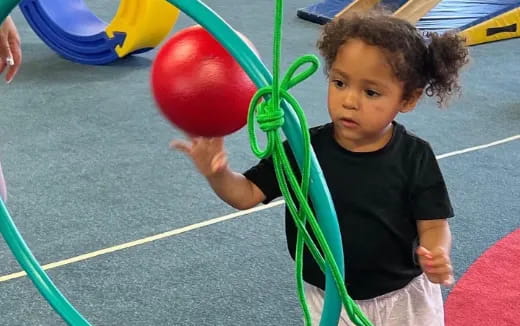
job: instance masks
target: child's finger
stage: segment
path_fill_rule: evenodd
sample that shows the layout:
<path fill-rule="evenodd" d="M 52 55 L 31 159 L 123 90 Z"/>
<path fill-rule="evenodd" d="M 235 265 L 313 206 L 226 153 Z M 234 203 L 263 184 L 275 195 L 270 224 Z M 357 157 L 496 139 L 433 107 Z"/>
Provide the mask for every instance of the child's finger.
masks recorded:
<path fill-rule="evenodd" d="M 448 257 L 444 256 L 440 257 L 436 257 L 431 259 L 425 259 L 424 263 L 429 266 L 434 267 L 444 266 L 445 265 L 450 264 L 450 261 Z"/>
<path fill-rule="evenodd" d="M 438 266 L 434 267 L 426 266 L 426 272 L 430 273 L 431 274 L 451 274 L 453 271 L 453 269 L 451 265 L 449 264 L 444 264 L 446 265 Z"/>
<path fill-rule="evenodd" d="M 210 138 L 210 143 L 215 146 L 221 147 L 223 144 L 224 138 L 222 137 L 212 137 L 214 138 Z"/>
<path fill-rule="evenodd" d="M 198 146 L 202 144 L 204 144 L 204 138 L 196 136 L 197 137 L 190 137 L 191 140 L 194 147 Z"/>
<path fill-rule="evenodd" d="M 212 170 L 215 172 L 219 171 L 223 169 L 227 163 L 227 156 L 224 152 L 220 152 L 213 158 L 212 163 Z"/>
<path fill-rule="evenodd" d="M 432 256 L 431 252 L 422 246 L 419 246 L 416 251 L 417 254 L 421 257 L 431 259 L 432 257 Z"/>
<path fill-rule="evenodd" d="M 451 275 L 445 280 L 444 280 L 442 284 L 445 286 L 452 286 L 455 282 L 455 280 L 453 276 Z"/>
<path fill-rule="evenodd" d="M 174 141 L 170 142 L 170 148 L 172 149 L 176 149 L 180 151 L 184 152 L 188 154 L 191 153 L 192 147 L 192 145 L 188 142 L 180 140 L 172 140 Z"/>
<path fill-rule="evenodd" d="M 438 257 L 446 256 L 446 251 L 441 247 L 435 247 L 437 248 L 433 248 L 430 252 L 433 258 Z"/>

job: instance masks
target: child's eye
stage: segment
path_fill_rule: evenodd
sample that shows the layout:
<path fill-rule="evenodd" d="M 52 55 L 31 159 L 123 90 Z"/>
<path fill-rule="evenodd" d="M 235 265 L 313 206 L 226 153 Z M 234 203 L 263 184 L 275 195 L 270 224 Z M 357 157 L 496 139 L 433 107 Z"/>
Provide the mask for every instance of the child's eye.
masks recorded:
<path fill-rule="evenodd" d="M 376 91 L 369 89 L 365 91 L 368 96 L 371 97 L 377 97 L 381 95 L 381 94 Z"/>
<path fill-rule="evenodd" d="M 339 80 L 333 80 L 332 82 L 335 86 L 339 88 L 343 88 L 345 85 L 345 83 L 343 81 Z"/>

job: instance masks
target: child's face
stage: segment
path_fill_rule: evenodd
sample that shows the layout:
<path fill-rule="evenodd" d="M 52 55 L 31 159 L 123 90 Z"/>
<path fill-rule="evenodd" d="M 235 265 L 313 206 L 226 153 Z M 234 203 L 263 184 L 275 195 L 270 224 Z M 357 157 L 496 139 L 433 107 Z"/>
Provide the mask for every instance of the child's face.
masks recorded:
<path fill-rule="evenodd" d="M 407 101 L 403 100 L 403 83 L 396 78 L 381 49 L 357 39 L 352 39 L 345 43 L 339 50 L 329 73 L 328 104 L 329 113 L 334 124 L 334 132 L 336 140 L 342 145 L 352 150 L 370 151 L 384 146 L 391 136 L 391 123 L 398 113 L 410 111 L 415 105 L 417 98 Z"/>

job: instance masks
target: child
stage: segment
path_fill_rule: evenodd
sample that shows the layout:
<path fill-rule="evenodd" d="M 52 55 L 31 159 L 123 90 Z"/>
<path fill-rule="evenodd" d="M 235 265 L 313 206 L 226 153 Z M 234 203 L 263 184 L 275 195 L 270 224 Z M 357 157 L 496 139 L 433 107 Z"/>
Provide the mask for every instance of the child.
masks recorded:
<path fill-rule="evenodd" d="M 311 129 L 311 142 L 327 182 L 337 213 L 344 249 L 347 291 L 376 326 L 433 326 L 444 325 L 442 298 L 439 284 L 449 285 L 454 283 L 450 255 L 451 236 L 447 218 L 454 216 L 445 184 L 434 154 L 428 143 L 407 131 L 404 126 L 394 120 L 398 114 L 412 111 L 423 94 L 436 95 L 443 105 L 449 96 L 458 90 L 458 71 L 468 60 L 468 52 L 461 38 L 453 34 L 431 35 L 425 40 L 413 25 L 396 18 L 377 13 L 336 19 L 326 25 L 318 46 L 325 60 L 328 77 L 328 111 L 332 122 Z M 243 174 L 229 170 L 222 139 L 194 138 L 191 142 L 173 141 L 172 146 L 187 153 L 221 199 L 237 209 L 248 209 L 262 202 L 267 203 L 281 195 L 271 159 L 264 159 Z M 314 324 L 319 325 L 323 304 L 325 277 L 307 249 L 304 253 L 304 276 L 307 298 Z M 287 210 L 286 215 L 286 232 L 289 251 L 294 260 L 297 228 Z M 343 310 L 340 325 L 353 325 Z M 295 168 L 294 158 L 289 150 L 289 156 Z"/>

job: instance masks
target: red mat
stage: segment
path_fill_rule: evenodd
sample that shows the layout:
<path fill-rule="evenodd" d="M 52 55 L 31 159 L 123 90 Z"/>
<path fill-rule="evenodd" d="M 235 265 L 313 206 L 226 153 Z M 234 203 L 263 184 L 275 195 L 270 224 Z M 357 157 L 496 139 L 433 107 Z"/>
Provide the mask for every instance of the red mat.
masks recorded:
<path fill-rule="evenodd" d="M 450 293 L 445 304 L 446 326 L 511 326 L 520 325 L 520 229 L 517 229 L 491 247 L 471 265 L 467 272 L 462 276 Z M 475 235 L 476 242 L 479 236 Z"/>

